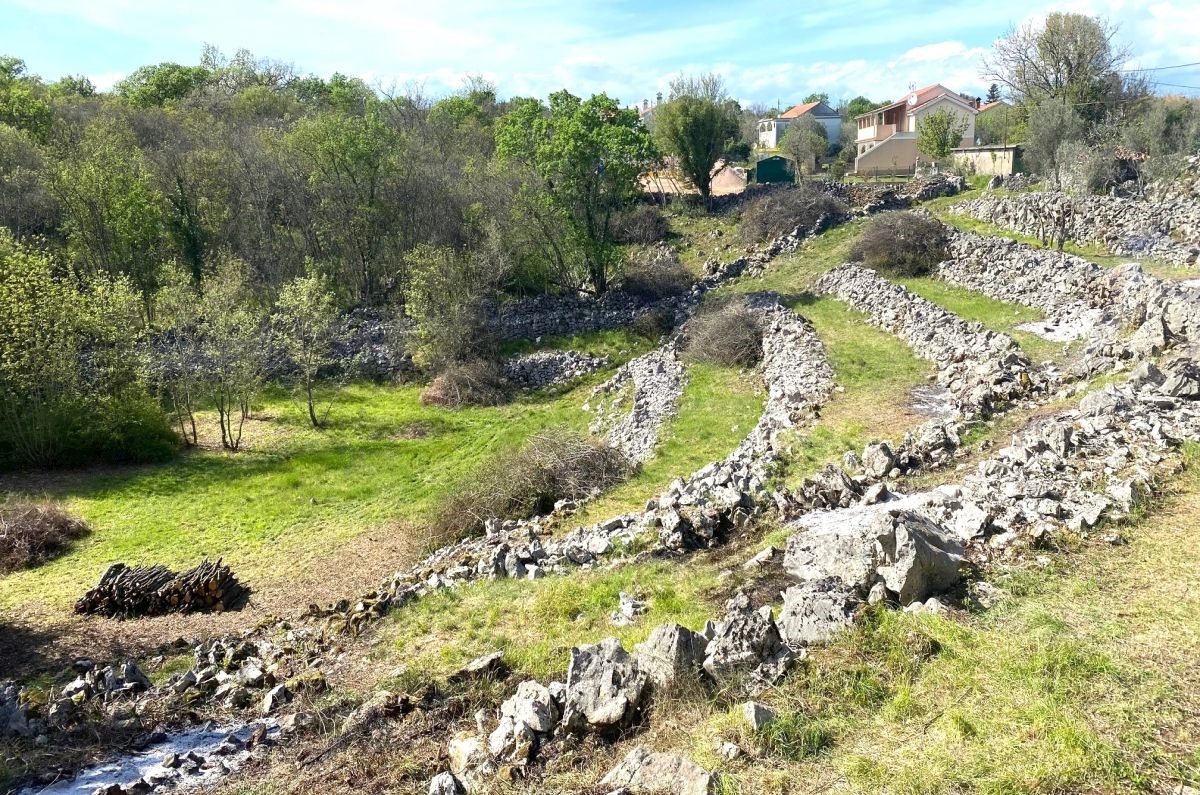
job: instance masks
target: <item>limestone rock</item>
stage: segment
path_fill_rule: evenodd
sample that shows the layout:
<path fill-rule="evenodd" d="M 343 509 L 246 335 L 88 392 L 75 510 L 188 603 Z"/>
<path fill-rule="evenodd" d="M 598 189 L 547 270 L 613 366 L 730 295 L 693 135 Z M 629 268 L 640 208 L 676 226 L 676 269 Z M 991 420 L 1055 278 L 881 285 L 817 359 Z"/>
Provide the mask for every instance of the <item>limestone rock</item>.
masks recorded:
<path fill-rule="evenodd" d="M 573 648 L 567 674 L 563 725 L 567 730 L 575 732 L 595 731 L 600 732 L 616 729 L 632 721 L 642 705 L 648 682 L 647 675 L 638 671 L 632 658 L 616 638 L 608 638 L 597 644 Z"/>
<path fill-rule="evenodd" d="M 746 594 L 740 593 L 727 602 L 725 618 L 715 626 L 713 637 L 707 647 L 703 667 L 708 674 L 718 681 L 746 677 L 752 682 L 761 685 L 771 684 L 784 676 L 793 656 L 791 650 L 783 643 L 768 605 L 754 611 Z"/>
<path fill-rule="evenodd" d="M 634 654 L 638 669 L 646 674 L 656 686 L 668 685 L 687 677 L 693 677 L 700 673 L 708 642 L 703 636 L 677 624 L 665 624 L 656 628 L 647 640 L 634 647 Z"/>
<path fill-rule="evenodd" d="M 652 753 L 639 746 L 634 749 L 612 770 L 601 781 L 602 785 L 610 787 L 625 787 L 634 793 L 670 793 L 674 795 L 710 795 L 715 784 L 712 775 L 691 761 L 671 753 Z"/>
<path fill-rule="evenodd" d="M 789 587 L 783 594 L 783 605 L 777 623 L 783 641 L 794 648 L 825 643 L 837 632 L 852 625 L 862 601 L 858 593 L 852 588 L 839 580 L 831 578 Z"/>

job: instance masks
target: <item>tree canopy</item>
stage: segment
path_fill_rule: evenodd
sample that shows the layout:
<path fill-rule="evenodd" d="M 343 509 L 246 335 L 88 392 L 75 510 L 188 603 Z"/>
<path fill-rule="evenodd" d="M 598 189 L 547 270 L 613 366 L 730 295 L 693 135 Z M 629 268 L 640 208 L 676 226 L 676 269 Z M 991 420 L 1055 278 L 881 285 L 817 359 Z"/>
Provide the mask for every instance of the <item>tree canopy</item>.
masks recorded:
<path fill-rule="evenodd" d="M 706 200 L 711 192 L 712 171 L 717 162 L 728 154 L 732 146 L 736 144 L 739 130 L 738 107 L 727 95 L 719 79 L 714 76 L 705 76 L 697 80 L 681 80 L 672 84 L 671 99 L 656 109 L 654 121 L 655 137 L 663 151 L 678 158 L 680 170 Z"/>

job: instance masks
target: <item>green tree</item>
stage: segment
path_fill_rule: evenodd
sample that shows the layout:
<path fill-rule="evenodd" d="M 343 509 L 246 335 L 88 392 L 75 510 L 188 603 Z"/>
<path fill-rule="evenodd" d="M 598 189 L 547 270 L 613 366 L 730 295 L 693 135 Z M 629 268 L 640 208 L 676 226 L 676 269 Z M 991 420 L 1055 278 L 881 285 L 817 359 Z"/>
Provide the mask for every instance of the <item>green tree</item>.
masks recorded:
<path fill-rule="evenodd" d="M 115 118 L 102 117 L 89 124 L 78 143 L 58 164 L 51 176 L 51 183 L 61 205 L 70 255 L 88 274 L 126 275 L 141 293 L 147 319 L 151 316 L 153 294 L 158 285 L 162 231 L 162 197 L 154 188 L 151 175 L 130 130 Z"/>
<path fill-rule="evenodd" d="M 56 95 L 66 97 L 78 97 L 87 98 L 95 96 L 97 92 L 94 84 L 87 76 L 80 74 L 78 75 L 68 75 L 61 78 L 50 86 L 50 90 Z"/>
<path fill-rule="evenodd" d="M 792 160 L 798 172 L 804 174 L 812 174 L 819 159 L 825 155 L 829 148 L 826 130 L 822 124 L 810 116 L 805 115 L 791 122 L 788 126 L 782 144 L 782 149 Z"/>
<path fill-rule="evenodd" d="M 948 108 L 939 108 L 917 120 L 917 149 L 928 156 L 936 162 L 945 159 L 955 147 L 960 146 L 968 125 L 968 118 Z"/>
<path fill-rule="evenodd" d="M 8 56 L 0 56 L 0 122 L 27 131 L 36 138 L 43 139 L 49 130 L 52 116 L 51 107 L 45 96 L 45 90 L 38 79 L 27 74 L 24 60 Z"/>
<path fill-rule="evenodd" d="M 811 93 L 804 98 L 803 103 L 805 104 L 817 102 L 829 103 L 829 94 L 826 92 L 820 92 L 818 93 Z"/>
<path fill-rule="evenodd" d="M 284 154 L 294 159 L 304 175 L 315 206 L 313 218 L 319 246 L 312 252 L 325 260 L 335 260 L 342 270 L 344 281 L 354 299 L 369 302 L 380 298 L 386 267 L 396 265 L 395 246 L 399 208 L 391 204 L 387 184 L 398 175 L 402 166 L 399 138 L 376 107 L 361 115 L 324 113 L 300 120 L 281 140 Z"/>
<path fill-rule="evenodd" d="M 202 66 L 186 66 L 175 63 L 162 63 L 141 67 L 114 85 L 114 93 L 139 108 L 162 107 L 191 95 L 206 86 L 212 78 L 211 71 Z"/>
<path fill-rule="evenodd" d="M 725 94 L 723 86 L 715 76 L 706 76 L 707 80 L 680 79 L 672 83 L 671 99 L 656 109 L 654 115 L 654 134 L 662 150 L 678 158 L 680 171 L 706 201 L 710 198 L 713 168 L 717 162 L 728 154 L 739 132 L 738 107 Z"/>
<path fill-rule="evenodd" d="M 206 280 L 200 300 L 200 332 L 202 360 L 206 376 L 203 380 L 218 414 L 223 448 L 232 451 L 240 450 L 243 429 L 254 395 L 261 389 L 265 376 L 267 343 L 265 316 L 258 308 L 251 291 L 245 264 L 231 256 L 222 256 L 213 269 L 212 277 Z M 311 386 L 308 392 L 311 413 Z"/>
<path fill-rule="evenodd" d="M 992 103 L 999 101 L 1001 98 L 1001 89 L 997 83 L 993 82 L 989 87 L 985 98 L 985 102 Z"/>
<path fill-rule="evenodd" d="M 861 95 L 860 95 L 847 102 L 844 108 L 844 113 L 847 120 L 852 120 L 863 114 L 881 106 L 881 103 L 876 103 Z"/>
<path fill-rule="evenodd" d="M 82 463 L 94 460 L 157 460 L 169 455 L 178 444 L 159 406 L 147 396 L 144 381 L 145 364 L 142 357 L 143 328 L 138 318 L 138 299 L 124 278 L 79 279 L 47 253 L 19 245 L 6 230 L 0 230 L 0 464 L 33 464 Z"/>
<path fill-rule="evenodd" d="M 481 358 L 487 337 L 486 314 L 507 274 L 503 267 L 497 267 L 496 259 L 479 252 L 460 251 L 423 244 L 407 254 L 410 287 L 406 295 L 406 311 L 416 322 L 420 358 L 437 371 L 451 364 Z"/>
<path fill-rule="evenodd" d="M 296 371 L 297 385 L 304 396 L 310 421 L 314 428 L 323 427 L 333 399 L 319 417 L 316 411 L 314 391 L 322 371 L 335 363 L 336 346 L 341 340 L 341 323 L 333 292 L 327 280 L 314 272 L 291 281 L 282 288 L 272 314 L 272 327 L 282 351 Z"/>
<path fill-rule="evenodd" d="M 586 282 L 595 294 L 606 292 L 613 269 L 621 260 L 614 242 L 614 214 L 638 198 L 640 175 L 659 158 L 649 132 L 639 123 L 637 112 L 623 107 L 603 93 L 584 101 L 563 90 L 551 95 L 549 109 L 535 100 L 514 101 L 514 108 L 496 123 L 497 154 L 502 161 L 523 167 L 525 176 L 537 180 L 531 195 L 546 210 L 545 217 L 558 217 L 568 225 L 574 245 L 578 247 L 583 271 L 576 287 Z M 560 252 L 559 261 L 565 266 L 570 260 L 570 255 Z"/>
<path fill-rule="evenodd" d="M 1084 124 L 1079 114 L 1060 100 L 1048 100 L 1036 104 L 1030 110 L 1025 133 L 1024 155 L 1026 163 L 1037 173 L 1050 177 L 1055 188 L 1061 187 L 1061 160 L 1059 156 L 1064 144 L 1084 140 Z"/>

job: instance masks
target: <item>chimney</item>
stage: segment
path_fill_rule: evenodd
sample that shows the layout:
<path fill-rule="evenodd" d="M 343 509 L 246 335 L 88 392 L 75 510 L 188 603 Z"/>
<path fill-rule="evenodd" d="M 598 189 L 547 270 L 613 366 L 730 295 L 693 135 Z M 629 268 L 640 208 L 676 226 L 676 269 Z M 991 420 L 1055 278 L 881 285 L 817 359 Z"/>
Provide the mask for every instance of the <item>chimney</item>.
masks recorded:
<path fill-rule="evenodd" d="M 648 110 L 649 108 L 649 100 L 644 98 L 643 103 L 643 110 Z"/>
<path fill-rule="evenodd" d="M 662 103 L 662 93 L 661 91 L 656 93 L 656 105 Z"/>

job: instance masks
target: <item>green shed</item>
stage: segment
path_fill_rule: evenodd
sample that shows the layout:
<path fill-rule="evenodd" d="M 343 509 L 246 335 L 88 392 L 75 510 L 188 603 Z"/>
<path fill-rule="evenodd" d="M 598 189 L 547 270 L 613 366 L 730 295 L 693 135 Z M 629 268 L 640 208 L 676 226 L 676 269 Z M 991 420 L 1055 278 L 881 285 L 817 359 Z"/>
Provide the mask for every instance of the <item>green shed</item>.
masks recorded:
<path fill-rule="evenodd" d="M 759 184 L 788 182 L 795 182 L 795 176 L 791 161 L 786 157 L 779 155 L 773 155 L 758 159 L 753 168 L 753 181 Z"/>

